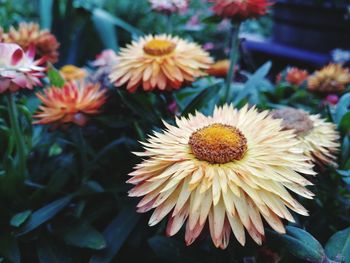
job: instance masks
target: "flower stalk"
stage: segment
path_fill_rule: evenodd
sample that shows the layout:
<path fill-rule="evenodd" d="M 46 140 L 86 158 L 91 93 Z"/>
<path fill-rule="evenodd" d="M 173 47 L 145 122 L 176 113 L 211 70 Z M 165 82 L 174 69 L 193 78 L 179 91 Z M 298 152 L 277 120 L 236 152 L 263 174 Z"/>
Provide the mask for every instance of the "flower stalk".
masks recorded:
<path fill-rule="evenodd" d="M 20 126 L 19 121 L 19 117 L 14 93 L 9 92 L 7 96 L 10 124 L 12 130 L 15 138 L 16 149 L 17 159 L 16 157 L 17 163 L 17 168 L 18 174 L 20 178 L 24 178 L 25 174 L 26 166 L 26 160 L 27 156 L 26 152 L 27 152 L 25 143 L 23 135 Z"/>
<path fill-rule="evenodd" d="M 230 52 L 230 56 L 229 61 L 230 59 L 230 65 L 226 80 L 225 101 L 225 102 L 230 103 L 232 99 L 231 96 L 231 89 L 230 89 L 232 81 L 234 80 L 235 74 L 235 67 L 237 63 L 239 56 L 239 35 L 240 23 L 238 22 L 233 22 L 232 24 L 230 36 L 231 36 L 230 42 L 231 44 Z"/>

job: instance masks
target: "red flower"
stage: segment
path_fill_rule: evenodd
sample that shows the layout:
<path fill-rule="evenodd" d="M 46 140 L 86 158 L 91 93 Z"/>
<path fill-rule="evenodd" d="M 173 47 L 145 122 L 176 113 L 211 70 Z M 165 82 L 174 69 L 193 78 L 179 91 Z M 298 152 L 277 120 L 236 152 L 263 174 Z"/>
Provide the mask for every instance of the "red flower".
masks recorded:
<path fill-rule="evenodd" d="M 286 81 L 291 84 L 294 85 L 299 86 L 304 83 L 307 79 L 309 75 L 307 71 L 306 70 L 302 70 L 294 67 L 295 68 L 292 68 L 288 69 L 286 77 Z"/>
<path fill-rule="evenodd" d="M 268 8 L 272 3 L 267 0 L 210 0 L 208 1 L 214 3 L 213 10 L 216 14 L 223 17 L 230 18 L 240 21 L 261 16 L 266 14 Z"/>

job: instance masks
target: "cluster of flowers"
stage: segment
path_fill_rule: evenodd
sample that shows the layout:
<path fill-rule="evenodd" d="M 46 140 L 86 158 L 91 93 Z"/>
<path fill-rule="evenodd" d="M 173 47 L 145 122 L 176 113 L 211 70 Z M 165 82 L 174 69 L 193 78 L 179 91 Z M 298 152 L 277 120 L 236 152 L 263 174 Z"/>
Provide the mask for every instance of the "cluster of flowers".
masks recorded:
<path fill-rule="evenodd" d="M 292 197 L 288 190 L 306 198 L 312 198 L 313 194 L 305 187 L 312 184 L 304 175 L 316 175 L 312 168 L 315 163 L 325 165 L 336 165 L 335 156 L 339 148 L 339 137 L 334 125 L 325 121 L 318 115 L 312 115 L 300 110 L 287 108 L 271 112 L 267 111 L 260 112 L 255 108 L 246 106 L 239 110 L 230 105 L 217 107 L 211 117 L 199 113 L 176 119 L 176 126 L 165 123 L 166 129 L 162 132 L 154 132 L 143 144 L 146 151 L 135 153 L 144 159 L 130 175 L 129 183 L 136 186 L 129 192 L 130 196 L 143 197 L 137 206 L 139 212 L 143 213 L 154 209 L 148 225 L 155 225 L 168 215 L 169 219 L 166 232 L 170 236 L 174 235 L 186 224 L 185 240 L 188 245 L 194 242 L 208 221 L 212 239 L 216 247 L 226 248 L 232 232 L 241 244 L 245 244 L 245 229 L 256 243 L 261 244 L 264 238 L 263 218 L 276 232 L 285 233 L 282 219 L 295 222 L 290 210 L 302 215 L 308 215 L 307 210 Z M 92 65 L 98 66 L 99 75 L 107 75 L 115 87 L 126 86 L 127 91 L 134 92 L 141 88 L 146 91 L 173 91 L 198 78 L 206 75 L 213 62 L 208 53 L 195 43 L 168 35 L 150 35 L 133 42 L 116 55 L 111 51 L 103 52 Z M 50 124 L 55 125 L 71 123 L 82 126 L 86 124 L 89 115 L 97 114 L 107 99 L 105 90 L 98 85 L 86 83 L 87 72 L 72 66 L 66 66 L 60 70 L 66 81 L 63 88 L 51 87 L 37 94 L 43 105 L 35 116 L 37 124 Z M 33 88 L 45 75 L 45 59 L 34 60 L 34 46 L 40 51 L 40 55 L 52 59 L 56 53 L 47 48 L 55 46 L 57 51 L 58 44 L 40 47 L 44 38 L 54 42 L 48 31 L 40 31 L 34 24 L 21 24 L 18 33 L 12 28 L 5 38 L 18 44 L 0 43 L 0 92 L 12 92 L 22 88 Z M 212 0 L 215 12 L 219 15 L 242 19 L 259 16 L 265 13 L 270 2 L 263 0 Z M 339 66 L 332 65 L 316 73 L 309 80 L 310 91 L 314 86 L 327 91 L 327 84 L 339 87 L 349 82 L 349 72 Z M 287 82 L 301 84 L 308 76 L 307 72 L 294 69 L 288 71 Z M 159 3 L 168 1 L 151 1 Z"/>

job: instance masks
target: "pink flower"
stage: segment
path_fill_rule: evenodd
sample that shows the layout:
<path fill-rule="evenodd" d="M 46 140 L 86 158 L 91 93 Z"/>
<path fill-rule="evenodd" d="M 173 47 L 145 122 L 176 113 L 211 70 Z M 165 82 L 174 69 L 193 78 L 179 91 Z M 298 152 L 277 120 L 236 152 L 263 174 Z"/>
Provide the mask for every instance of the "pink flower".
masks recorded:
<path fill-rule="evenodd" d="M 3 93 L 8 90 L 11 92 L 15 92 L 20 89 L 24 88 L 33 89 L 34 86 L 41 86 L 40 78 L 45 77 L 46 68 L 41 66 L 42 64 L 46 62 L 46 58 L 42 58 L 38 60 L 34 61 L 35 53 L 34 46 L 31 46 L 26 53 L 23 50 L 19 45 L 15 44 L 4 43 L 0 43 L 0 93 Z"/>
<path fill-rule="evenodd" d="M 195 27 L 199 25 L 200 25 L 199 15 L 197 14 L 195 15 L 193 15 L 187 23 L 188 26 Z"/>
<path fill-rule="evenodd" d="M 214 43 L 210 42 L 208 42 L 203 45 L 203 49 L 207 51 L 214 49 L 215 46 Z"/>
<path fill-rule="evenodd" d="M 339 96 L 338 96 L 334 94 L 330 94 L 332 95 L 328 95 L 325 100 L 327 100 L 325 101 L 331 105 L 337 105 L 337 104 L 339 101 Z"/>
<path fill-rule="evenodd" d="M 95 59 L 92 63 L 93 66 L 98 67 L 111 67 L 118 63 L 118 57 L 116 53 L 111 49 L 108 49 L 101 52 L 101 53 L 96 56 L 96 61 Z"/>
<path fill-rule="evenodd" d="M 178 12 L 183 12 L 187 10 L 189 0 L 149 0 L 150 5 L 151 3 L 151 8 L 156 11 L 161 12 L 171 13 Z"/>

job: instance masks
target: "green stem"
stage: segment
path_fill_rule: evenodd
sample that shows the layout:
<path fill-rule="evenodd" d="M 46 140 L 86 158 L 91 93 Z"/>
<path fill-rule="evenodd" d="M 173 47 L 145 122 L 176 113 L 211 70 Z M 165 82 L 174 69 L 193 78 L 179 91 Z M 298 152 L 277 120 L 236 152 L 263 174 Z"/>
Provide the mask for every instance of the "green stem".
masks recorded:
<path fill-rule="evenodd" d="M 167 13 L 166 16 L 166 22 L 167 32 L 168 34 L 172 34 L 173 32 L 172 16 L 172 14 L 171 13 Z"/>
<path fill-rule="evenodd" d="M 85 139 L 83 135 L 82 128 L 83 127 L 77 127 L 77 145 L 80 156 L 81 166 L 83 176 L 84 180 L 87 178 L 88 162 L 87 151 L 87 147 Z"/>
<path fill-rule="evenodd" d="M 10 123 L 15 139 L 17 158 L 17 163 L 18 167 L 17 168 L 18 174 L 20 178 L 24 178 L 25 176 L 26 162 L 26 147 L 24 139 L 20 128 L 19 119 L 17 108 L 17 106 L 15 102 L 15 96 L 13 93 L 9 93 L 7 97 L 8 101 L 8 105 L 9 113 Z"/>
<path fill-rule="evenodd" d="M 229 70 L 227 75 L 226 84 L 225 98 L 225 102 L 230 103 L 232 98 L 231 97 L 231 89 L 230 89 L 232 81 L 234 80 L 235 74 L 235 67 L 237 63 L 239 56 L 239 35 L 240 23 L 237 22 L 232 24 L 231 33 L 231 38 L 230 61 L 230 65 Z"/>

